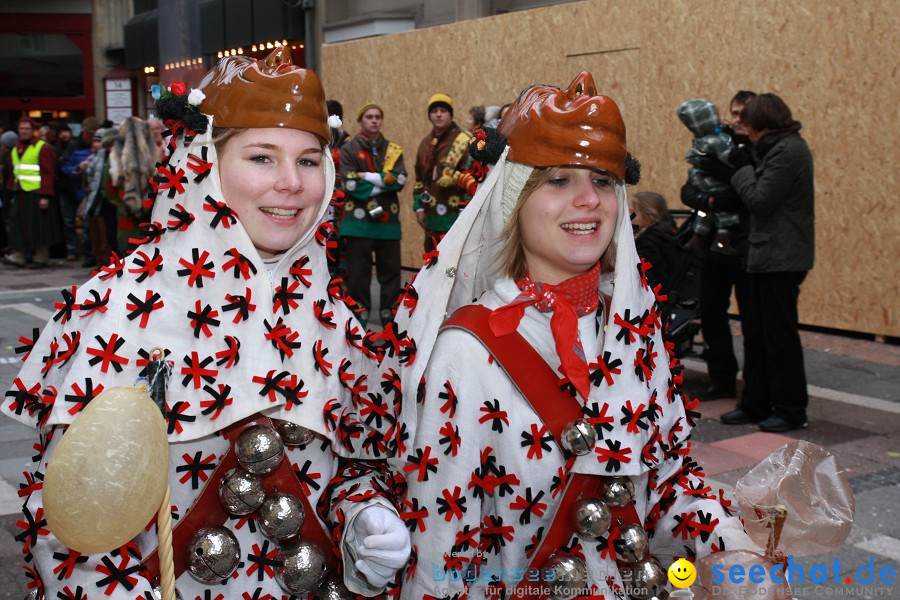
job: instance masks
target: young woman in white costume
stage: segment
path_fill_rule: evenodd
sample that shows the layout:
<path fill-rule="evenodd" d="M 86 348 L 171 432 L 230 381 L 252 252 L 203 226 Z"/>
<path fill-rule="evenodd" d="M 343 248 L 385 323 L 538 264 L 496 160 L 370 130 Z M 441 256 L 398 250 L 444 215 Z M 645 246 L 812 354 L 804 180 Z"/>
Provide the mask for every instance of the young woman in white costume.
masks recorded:
<path fill-rule="evenodd" d="M 365 336 L 327 271 L 324 222 L 335 179 L 323 91 L 315 73 L 293 66 L 288 49 L 280 48 L 263 60 L 233 57 L 222 60 L 189 95 L 182 83 L 164 92 L 157 105 L 172 133 L 167 154 L 155 177 L 156 200 L 143 244 L 126 258 L 113 261 L 77 290 L 65 291 L 56 313 L 42 333 L 22 342 L 29 354 L 2 408 L 9 416 L 40 429 L 39 456 L 26 484 L 26 499 L 20 533 L 35 596 L 124 599 L 151 598 L 156 581 L 156 528 L 151 526 L 120 549 L 84 556 L 62 544 L 48 527 L 43 515 L 42 478 L 65 427 L 105 388 L 134 385 L 154 365 L 170 372 L 165 392 L 172 512 L 175 529 L 176 584 L 182 598 L 343 597 L 337 582 L 366 597 L 380 594 L 409 556 L 408 535 L 393 505 L 392 480 L 382 460 L 393 452 L 395 406 L 401 401 L 394 371 L 382 367 L 370 336 Z M 294 512 L 265 524 L 261 513 L 220 503 L 218 490 L 242 455 L 268 446 L 239 447 L 250 422 L 264 425 L 263 442 L 284 446 L 285 457 L 274 472 L 261 475 L 266 503 L 277 492 L 294 495 L 294 501 L 279 500 Z M 289 573 L 286 566 L 297 538 L 315 542 L 332 587 L 323 593 L 317 573 Z M 200 525 L 215 526 L 218 542 L 238 544 L 234 561 L 228 555 L 207 574 L 191 560 L 213 558 L 195 549 Z M 282 539 L 300 504 L 306 514 L 302 528 L 287 540 Z M 240 495 L 238 502 L 263 501 Z"/>
<path fill-rule="evenodd" d="M 474 198 L 410 287 L 398 312 L 394 344 L 403 363 L 405 398 L 400 440 L 408 491 L 402 513 L 412 533 L 413 558 L 403 580 L 402 599 L 548 597 L 665 598 L 666 570 L 674 557 L 694 558 L 714 551 L 752 546 L 725 498 L 704 484 L 702 469 L 690 459 L 689 433 L 697 416 L 696 403 L 677 391 L 681 376 L 663 343 L 660 308 L 636 254 L 624 186 L 637 180 L 640 168 L 627 152 L 625 127 L 615 102 L 598 92 L 589 73 L 582 73 L 565 89 L 540 85 L 526 89 L 493 132 L 474 140 L 476 159 L 491 165 Z"/>

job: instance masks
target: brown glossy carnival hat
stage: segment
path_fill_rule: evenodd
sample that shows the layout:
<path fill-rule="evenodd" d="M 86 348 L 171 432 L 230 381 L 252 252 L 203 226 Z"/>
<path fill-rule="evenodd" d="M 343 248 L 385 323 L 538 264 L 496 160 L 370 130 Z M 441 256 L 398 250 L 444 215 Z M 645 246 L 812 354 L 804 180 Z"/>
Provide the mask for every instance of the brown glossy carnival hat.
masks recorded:
<path fill-rule="evenodd" d="M 198 88 L 206 95 L 200 107 L 201 112 L 213 116 L 213 124 L 217 127 L 250 128 L 282 127 L 302 130 L 315 134 L 327 143 L 332 139 L 327 122 L 328 115 L 322 85 L 314 72 L 294 65 L 289 50 L 283 46 L 276 49 L 264 59 L 257 60 L 241 56 L 223 58 L 204 78 Z"/>
<path fill-rule="evenodd" d="M 611 98 L 598 94 L 591 73 L 583 71 L 564 89 L 539 84 L 525 90 L 506 113 L 498 126 L 498 131 L 507 139 L 509 147 L 507 160 L 535 167 L 574 165 L 598 168 L 610 172 L 625 181 L 626 171 L 626 129 L 617 105 Z"/>

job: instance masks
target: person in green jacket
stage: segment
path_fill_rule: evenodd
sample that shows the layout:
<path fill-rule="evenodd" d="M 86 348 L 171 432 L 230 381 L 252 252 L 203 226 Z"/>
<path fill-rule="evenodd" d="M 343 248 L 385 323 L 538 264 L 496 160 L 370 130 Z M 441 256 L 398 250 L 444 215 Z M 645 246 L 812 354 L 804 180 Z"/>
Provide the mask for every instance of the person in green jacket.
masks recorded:
<path fill-rule="evenodd" d="M 361 132 L 342 146 L 340 154 L 340 171 L 346 198 L 338 232 L 344 243 L 347 292 L 364 310 L 359 316 L 364 324 L 368 322 L 371 307 L 371 282 L 373 259 L 380 288 L 379 299 L 379 316 L 382 326 L 392 319 L 393 307 L 401 289 L 401 229 L 398 193 L 407 181 L 402 146 L 387 140 L 381 132 L 384 116 L 383 109 L 377 104 L 369 102 L 360 107 L 357 117 Z"/>

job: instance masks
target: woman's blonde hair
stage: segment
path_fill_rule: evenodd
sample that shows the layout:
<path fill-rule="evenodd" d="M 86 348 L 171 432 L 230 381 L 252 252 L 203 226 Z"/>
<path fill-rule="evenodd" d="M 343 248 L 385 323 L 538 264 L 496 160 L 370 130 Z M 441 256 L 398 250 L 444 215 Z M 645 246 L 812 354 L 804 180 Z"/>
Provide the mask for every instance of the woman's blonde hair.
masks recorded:
<path fill-rule="evenodd" d="M 504 240 L 499 260 L 499 274 L 516 280 L 522 277 L 527 273 L 527 267 L 519 222 L 519 213 L 525 202 L 539 186 L 555 177 L 560 167 L 535 167 L 526 182 L 511 213 L 509 220 L 505 224 L 500 237 Z M 614 235 L 607 248 L 600 258 L 601 268 L 605 274 L 614 270 L 616 253 L 616 236 Z M 609 175 L 616 182 L 616 186 L 620 185 L 615 176 Z"/>

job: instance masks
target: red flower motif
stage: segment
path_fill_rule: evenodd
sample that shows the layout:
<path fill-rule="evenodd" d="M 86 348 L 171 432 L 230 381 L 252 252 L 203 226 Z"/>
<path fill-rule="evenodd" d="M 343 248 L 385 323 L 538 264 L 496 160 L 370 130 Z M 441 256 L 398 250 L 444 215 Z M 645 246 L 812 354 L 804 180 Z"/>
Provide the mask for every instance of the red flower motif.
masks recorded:
<path fill-rule="evenodd" d="M 179 95 L 184 95 L 188 92 L 185 83 L 182 81 L 178 81 L 174 82 L 170 85 L 170 90 L 172 94 Z"/>

